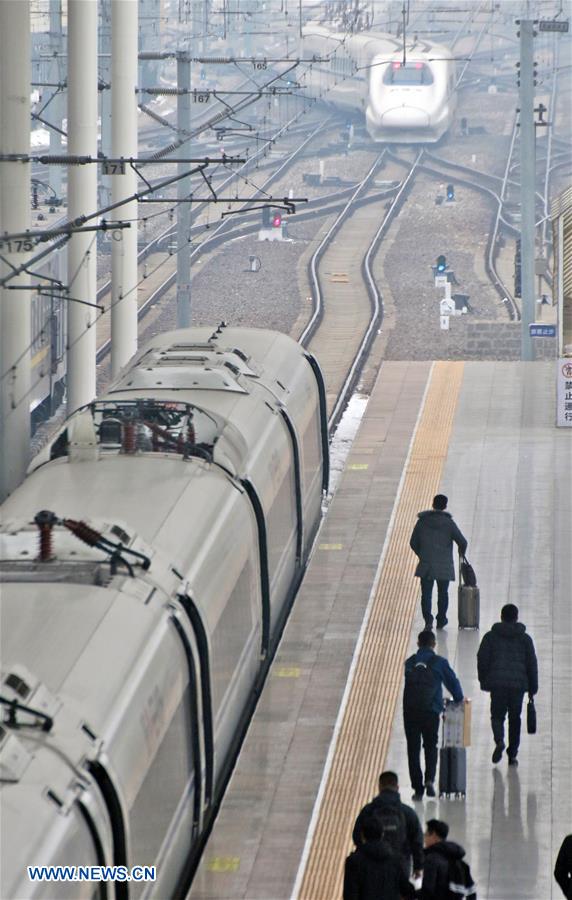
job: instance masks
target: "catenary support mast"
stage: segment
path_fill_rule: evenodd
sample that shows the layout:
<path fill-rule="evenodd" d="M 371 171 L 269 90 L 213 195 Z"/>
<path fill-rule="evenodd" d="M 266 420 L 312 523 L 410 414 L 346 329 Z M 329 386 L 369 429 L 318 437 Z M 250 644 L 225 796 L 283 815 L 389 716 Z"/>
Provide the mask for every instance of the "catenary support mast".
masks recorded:
<path fill-rule="evenodd" d="M 30 344 L 31 332 L 30 293 L 25 288 L 30 279 L 24 272 L 0 291 L 0 500 L 4 499 L 23 479 L 29 459 L 30 447 L 30 375 L 31 357 Z M 0 153 L 28 154 L 30 147 L 30 5 L 28 0 L 0 0 Z M 0 162 L 0 233 L 20 233 L 30 228 L 30 191 L 31 163 L 15 162 Z M 3 243 L 0 255 L 0 275 L 5 276 L 12 266 L 20 266 L 30 254 L 23 252 L 20 242 Z"/>
<path fill-rule="evenodd" d="M 533 43 L 534 29 L 532 20 L 521 20 L 520 25 L 520 157 L 521 189 L 521 285 L 522 309 L 521 359 L 534 360 L 533 341 L 530 335 L 529 324 L 535 320 L 535 158 L 534 87 Z"/>

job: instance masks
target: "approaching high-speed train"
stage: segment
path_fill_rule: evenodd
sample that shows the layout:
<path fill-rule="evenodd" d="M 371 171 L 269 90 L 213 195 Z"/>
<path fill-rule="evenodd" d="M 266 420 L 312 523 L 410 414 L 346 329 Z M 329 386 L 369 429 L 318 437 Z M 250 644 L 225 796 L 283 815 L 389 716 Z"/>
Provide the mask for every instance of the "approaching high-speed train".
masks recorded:
<path fill-rule="evenodd" d="M 162 334 L 136 356 L 102 397 L 73 415 L 33 464 L 25 481 L 3 505 L 0 539 L 1 712 L 0 736 L 1 898 L 163 898 L 183 896 L 206 830 L 209 826 L 315 537 L 328 476 L 328 442 L 324 383 L 316 360 L 287 336 L 263 330 L 219 328 L 215 331 L 199 328 Z M 115 880 L 83 881 L 104 865 L 114 867 Z"/>
<path fill-rule="evenodd" d="M 364 111 L 367 130 L 374 141 L 394 143 L 429 143 L 438 141 L 451 125 L 457 104 L 455 63 L 450 50 L 443 46 L 416 39 L 405 43 L 405 56 L 402 42 L 390 35 L 368 31 L 355 34 L 336 32 L 319 25 L 308 25 L 303 31 L 303 52 L 305 57 L 315 56 L 319 61 L 312 65 L 302 83 L 307 86 L 309 94 L 322 95 L 324 99 L 349 112 Z"/>

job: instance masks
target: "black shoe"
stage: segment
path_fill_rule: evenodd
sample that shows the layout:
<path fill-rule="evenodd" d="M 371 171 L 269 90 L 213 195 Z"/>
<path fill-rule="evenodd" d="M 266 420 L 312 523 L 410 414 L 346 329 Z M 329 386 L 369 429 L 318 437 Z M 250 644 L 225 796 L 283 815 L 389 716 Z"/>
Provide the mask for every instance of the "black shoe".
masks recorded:
<path fill-rule="evenodd" d="M 441 630 L 441 629 L 445 628 L 448 623 L 448 620 L 446 619 L 442 621 L 437 621 L 437 629 Z"/>
<path fill-rule="evenodd" d="M 518 766 L 518 761 L 516 757 L 509 757 L 508 761 L 508 765 L 511 766 Z"/>
<path fill-rule="evenodd" d="M 432 620 L 425 620 L 424 629 L 422 630 L 427 631 L 432 631 L 432 629 L 433 625 Z"/>
<path fill-rule="evenodd" d="M 503 752 L 505 745 L 503 741 L 496 743 L 495 749 L 492 755 L 492 759 L 493 765 L 497 763 L 501 760 Z"/>
<path fill-rule="evenodd" d="M 425 785 L 425 790 L 427 797 L 433 798 L 437 795 L 436 794 L 435 788 L 433 782 L 426 782 Z"/>
<path fill-rule="evenodd" d="M 421 791 L 415 791 L 412 796 L 412 800 L 415 801 L 422 801 L 423 799 L 423 789 L 419 790 Z"/>

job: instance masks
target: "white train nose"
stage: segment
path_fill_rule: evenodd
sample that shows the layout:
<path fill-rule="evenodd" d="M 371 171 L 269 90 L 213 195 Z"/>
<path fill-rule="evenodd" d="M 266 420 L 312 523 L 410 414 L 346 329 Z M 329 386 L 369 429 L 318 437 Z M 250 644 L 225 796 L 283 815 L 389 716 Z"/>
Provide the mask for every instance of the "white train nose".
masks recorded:
<path fill-rule="evenodd" d="M 413 107 L 402 106 L 397 107 L 382 113 L 380 121 L 383 128 L 401 128 L 405 129 L 418 128 L 423 129 L 429 126 L 430 119 L 428 113 L 421 109 Z"/>

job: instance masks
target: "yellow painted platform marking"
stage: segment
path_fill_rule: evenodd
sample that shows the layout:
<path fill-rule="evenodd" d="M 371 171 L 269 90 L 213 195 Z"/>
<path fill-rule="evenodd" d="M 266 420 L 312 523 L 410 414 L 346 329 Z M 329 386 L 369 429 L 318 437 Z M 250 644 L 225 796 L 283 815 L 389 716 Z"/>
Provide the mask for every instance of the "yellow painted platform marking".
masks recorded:
<path fill-rule="evenodd" d="M 213 857 L 208 861 L 207 866 L 208 871 L 215 872 L 237 872 L 240 866 L 240 857 Z"/>
<path fill-rule="evenodd" d="M 351 463 L 347 466 L 348 470 L 366 470 L 370 467 L 368 463 Z"/>
<path fill-rule="evenodd" d="M 349 283 L 349 279 L 347 273 L 332 273 L 330 279 L 331 283 Z"/>
<path fill-rule="evenodd" d="M 431 498 L 438 492 L 463 375 L 463 362 L 439 362 L 434 365 L 423 412 L 415 436 L 383 565 L 342 722 L 299 895 L 300 900 L 318 900 L 341 897 L 344 861 L 352 847 L 351 834 L 356 815 L 375 792 L 377 777 L 384 767 L 396 704 L 402 685 L 402 668 L 415 609 L 419 596 L 419 585 L 414 576 L 415 560 L 408 543 L 417 512 L 430 506 Z"/>
<path fill-rule="evenodd" d="M 318 549 L 323 550 L 339 550 L 343 549 L 343 543 L 322 543 L 318 545 Z"/>
<path fill-rule="evenodd" d="M 280 666 L 274 672 L 274 676 L 282 678 L 298 678 L 300 675 L 300 667 L 296 666 Z"/>

